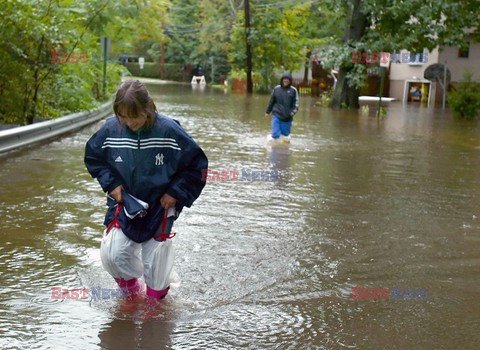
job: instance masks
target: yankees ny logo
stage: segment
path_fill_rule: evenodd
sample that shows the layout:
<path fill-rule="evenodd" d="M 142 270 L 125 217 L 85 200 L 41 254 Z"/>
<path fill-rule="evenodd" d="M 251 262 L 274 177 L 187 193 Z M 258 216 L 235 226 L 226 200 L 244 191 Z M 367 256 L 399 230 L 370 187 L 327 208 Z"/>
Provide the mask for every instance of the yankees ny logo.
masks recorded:
<path fill-rule="evenodd" d="M 163 152 L 161 155 L 160 153 L 155 156 L 155 165 L 163 165 L 164 163 L 163 161 L 164 157 Z"/>

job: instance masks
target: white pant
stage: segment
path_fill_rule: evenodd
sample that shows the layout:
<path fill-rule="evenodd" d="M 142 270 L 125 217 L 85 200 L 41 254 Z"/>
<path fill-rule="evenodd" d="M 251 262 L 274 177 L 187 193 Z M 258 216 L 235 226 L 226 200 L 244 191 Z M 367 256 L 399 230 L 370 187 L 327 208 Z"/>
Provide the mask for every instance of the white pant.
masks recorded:
<path fill-rule="evenodd" d="M 102 264 L 109 274 L 116 279 L 122 279 L 126 280 L 137 279 L 144 275 L 147 287 L 154 290 L 163 290 L 169 286 L 169 278 L 173 267 L 174 253 L 171 238 L 161 242 L 152 238 L 144 243 L 137 243 L 127 237 L 120 228 L 112 227 L 108 233 L 104 232 L 100 252 Z"/>

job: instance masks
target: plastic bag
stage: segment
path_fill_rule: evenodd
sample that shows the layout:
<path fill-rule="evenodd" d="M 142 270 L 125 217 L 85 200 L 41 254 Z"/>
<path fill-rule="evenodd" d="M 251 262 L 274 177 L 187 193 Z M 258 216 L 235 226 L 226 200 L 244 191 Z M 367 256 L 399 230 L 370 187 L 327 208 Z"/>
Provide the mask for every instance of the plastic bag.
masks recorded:
<path fill-rule="evenodd" d="M 160 234 L 156 235 L 151 239 L 143 244 L 142 254 L 145 268 L 144 272 L 145 280 L 147 287 L 147 295 L 156 298 L 162 298 L 167 294 L 170 283 L 170 276 L 173 268 L 174 256 L 174 250 L 171 239 L 177 234 L 170 231 L 176 216 L 176 212 L 174 208 L 170 208 L 169 211 L 165 210 L 162 222 Z"/>
<path fill-rule="evenodd" d="M 154 239 L 151 239 L 143 244 L 143 251 L 142 251 L 145 269 L 144 273 L 146 285 L 151 289 L 158 291 L 164 290 L 168 288 L 170 283 L 170 275 L 172 271 L 174 260 L 174 248 L 170 238 L 160 242 Z"/>
<path fill-rule="evenodd" d="M 104 231 L 100 249 L 100 255 L 103 267 L 113 278 L 121 278 L 128 280 L 141 277 L 143 273 L 143 266 L 141 258 L 141 253 L 142 245 L 131 240 L 126 236 L 120 228 L 114 226 Z"/>

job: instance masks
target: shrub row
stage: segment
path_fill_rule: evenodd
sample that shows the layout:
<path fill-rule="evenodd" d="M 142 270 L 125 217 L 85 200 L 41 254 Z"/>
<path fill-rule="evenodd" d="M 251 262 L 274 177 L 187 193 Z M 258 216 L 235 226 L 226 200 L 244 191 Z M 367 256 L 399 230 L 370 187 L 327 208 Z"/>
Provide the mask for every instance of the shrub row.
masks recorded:
<path fill-rule="evenodd" d="M 140 69 L 139 63 L 130 62 L 124 64 L 130 73 L 134 76 L 149 78 L 161 79 L 161 63 L 157 62 L 145 62 L 143 69 Z M 173 64 L 169 63 L 164 65 L 165 75 L 164 80 L 183 81 L 189 81 L 190 75 L 184 73 L 183 66 L 180 64 Z"/>

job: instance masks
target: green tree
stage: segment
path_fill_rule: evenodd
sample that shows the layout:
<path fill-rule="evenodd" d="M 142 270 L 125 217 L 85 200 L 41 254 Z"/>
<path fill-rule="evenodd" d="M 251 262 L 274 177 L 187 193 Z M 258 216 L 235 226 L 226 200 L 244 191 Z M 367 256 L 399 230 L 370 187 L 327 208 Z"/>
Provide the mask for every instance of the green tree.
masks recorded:
<path fill-rule="evenodd" d="M 220 76 L 226 76 L 230 69 L 228 61 L 228 50 L 230 37 L 233 25 L 237 17 L 237 13 L 241 7 L 241 1 L 237 0 L 235 1 L 231 0 L 227 1 L 223 0 L 204 0 L 199 5 L 199 31 L 198 36 L 199 42 L 196 48 L 197 57 L 203 62 L 207 69 L 207 76 L 212 69 L 214 72 L 214 77 L 209 77 L 216 82 Z"/>
<path fill-rule="evenodd" d="M 169 40 L 164 31 L 164 27 L 166 22 L 168 7 L 171 6 L 170 2 L 165 0 L 150 0 L 144 2 L 144 6 L 140 7 L 138 13 L 134 20 L 135 28 L 130 29 L 133 35 L 128 42 L 131 50 L 140 55 L 146 57 L 146 60 L 152 62 L 157 62 L 161 60 L 162 53 L 161 48 L 163 43 L 164 46 Z"/>
<path fill-rule="evenodd" d="M 304 4 L 286 7 L 277 7 L 273 1 L 263 6 L 252 6 L 251 17 L 251 26 L 249 40 L 252 46 L 253 68 L 258 77 L 253 79 L 258 81 L 257 91 L 268 92 L 273 85 L 278 84 L 275 73 L 279 70 L 294 70 L 300 68 L 304 60 L 306 43 L 307 39 L 302 32 L 308 16 L 309 4 Z M 239 12 L 237 21 L 232 32 L 229 58 L 236 69 L 242 70 L 246 65 L 244 16 L 243 12 Z"/>
<path fill-rule="evenodd" d="M 320 57 L 324 50 L 328 50 L 341 44 L 346 20 L 346 17 L 341 4 L 337 2 L 317 2 L 313 1 L 305 15 L 306 17 L 306 23 L 302 30 L 302 35 L 306 38 L 305 43 L 305 64 L 304 81 L 307 82 L 308 78 L 308 72 L 311 60 Z"/>
<path fill-rule="evenodd" d="M 0 79 L 9 84 L 0 89 L 1 98 L 0 109 L 2 120 L 8 122 L 31 123 L 36 115 L 39 106 L 50 115 L 47 104 L 49 93 L 43 94 L 42 87 L 46 84 L 54 83 L 54 73 L 59 70 L 52 61 L 51 52 L 56 50 L 58 43 L 74 40 L 75 31 L 78 27 L 79 20 L 74 18 L 70 13 L 61 9 L 55 1 L 41 2 L 35 5 L 27 1 L 13 1 L 5 4 L 0 13 L 4 25 L 0 28 L 3 39 L 0 49 L 0 57 L 2 64 L 0 70 Z M 68 22 L 71 30 L 65 31 Z"/>
<path fill-rule="evenodd" d="M 166 48 L 166 61 L 170 63 L 176 63 L 185 65 L 190 64 L 197 63 L 198 57 L 196 48 L 199 43 L 198 36 L 198 0 L 172 0 L 168 10 L 165 33 L 169 38 Z"/>
<path fill-rule="evenodd" d="M 403 49 L 413 52 L 421 52 L 425 49 L 431 50 L 439 46 L 450 45 L 460 45 L 464 42 L 467 30 L 473 30 L 478 40 L 479 28 L 479 0 L 458 1 L 454 0 L 437 1 L 433 0 L 411 0 L 407 1 L 387 0 L 345 0 L 341 2 L 344 13 L 348 15 L 347 25 L 342 45 L 331 51 L 329 57 L 326 61 L 328 65 L 339 67 L 339 76 L 332 100 L 332 107 L 337 108 L 344 106 L 358 108 L 358 93 L 366 75 L 365 65 L 352 63 L 351 51 L 374 52 L 390 52 Z"/>
<path fill-rule="evenodd" d="M 140 39 L 159 40 L 163 38 L 161 30 L 151 30 L 158 26 L 158 14 L 165 6 L 166 0 L 144 0 L 128 1 L 88 0 L 80 3 L 69 0 L 27 1 L 13 0 L 4 3 L 0 11 L 2 18 L 0 33 L 3 39 L 0 45 L 0 122 L 26 124 L 32 123 L 35 117 L 49 118 L 94 107 L 98 102 L 109 98 L 116 89 L 123 69 L 118 63 L 107 63 L 107 95 L 103 96 L 101 86 L 103 63 L 93 61 L 100 55 L 99 36 L 109 36 L 112 40 L 112 53 L 132 52 L 135 42 Z M 87 54 L 88 58 L 79 56 Z"/>
<path fill-rule="evenodd" d="M 62 60 L 64 56 L 70 56 L 79 46 L 93 21 L 106 5 L 88 10 L 89 3 L 85 3 L 86 8 L 68 7 L 74 3 L 70 1 L 51 2 L 9 1 L 3 8 L 0 14 L 3 18 L 2 37 L 8 39 L 3 41 L 0 47 L 0 59 L 2 63 L 0 70 L 1 80 L 8 81 L 9 85 L 0 89 L 0 113 L 2 121 L 24 124 L 30 124 L 41 110 L 42 117 L 53 117 L 59 115 L 60 111 L 55 109 L 55 105 L 61 105 L 62 97 L 77 92 L 77 89 L 67 90 L 61 83 L 67 80 L 62 78 L 62 72 L 71 72 L 72 68 L 65 69 L 55 60 Z M 77 105 L 84 106 L 91 106 L 92 98 L 86 98 Z M 68 59 L 78 60 L 78 56 L 74 55 Z M 84 69 L 80 65 L 74 64 L 80 70 Z M 77 81 L 73 86 L 83 85 Z M 57 55 L 53 52 L 62 53 Z"/>
<path fill-rule="evenodd" d="M 470 72 L 466 72 L 463 77 L 461 82 L 454 87 L 453 91 L 449 93 L 448 102 L 456 117 L 464 119 L 473 119 L 478 116 L 480 109 L 480 83 L 473 81 L 473 74 Z"/>

